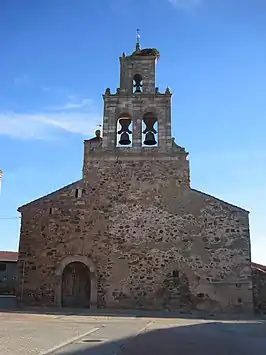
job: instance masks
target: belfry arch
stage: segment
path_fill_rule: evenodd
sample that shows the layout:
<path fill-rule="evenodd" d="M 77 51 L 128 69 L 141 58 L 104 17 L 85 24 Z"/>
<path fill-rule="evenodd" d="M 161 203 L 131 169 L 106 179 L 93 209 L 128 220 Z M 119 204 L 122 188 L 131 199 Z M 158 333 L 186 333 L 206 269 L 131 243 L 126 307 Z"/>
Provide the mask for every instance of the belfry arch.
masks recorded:
<path fill-rule="evenodd" d="M 156 114 L 150 111 L 148 111 L 143 115 L 142 120 L 142 146 L 157 146 L 158 144 L 158 120 Z"/>
<path fill-rule="evenodd" d="M 123 112 L 118 116 L 116 124 L 117 128 L 116 140 L 117 144 L 115 144 L 119 147 L 125 147 L 123 146 L 131 147 L 133 138 L 132 131 L 132 118 L 130 114 L 126 112 Z"/>

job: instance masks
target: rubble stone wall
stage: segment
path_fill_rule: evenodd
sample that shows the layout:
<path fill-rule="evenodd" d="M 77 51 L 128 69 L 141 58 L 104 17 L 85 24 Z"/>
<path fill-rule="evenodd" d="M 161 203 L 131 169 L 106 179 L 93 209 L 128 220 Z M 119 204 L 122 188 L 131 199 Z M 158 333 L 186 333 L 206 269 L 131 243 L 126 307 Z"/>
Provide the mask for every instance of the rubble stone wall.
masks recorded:
<path fill-rule="evenodd" d="M 89 257 L 96 269 L 97 279 L 97 307 L 193 310 L 222 311 L 236 311 L 251 310 L 253 306 L 250 260 L 250 245 L 248 212 L 190 188 L 188 163 L 184 154 L 176 157 L 166 157 L 155 154 L 153 159 L 145 159 L 145 154 L 137 159 L 126 159 L 126 155 L 108 160 L 107 154 L 94 152 L 91 156 L 88 154 L 84 161 L 83 179 L 21 209 L 22 217 L 20 248 L 20 286 L 23 302 L 28 304 L 51 305 L 56 303 L 55 292 L 59 281 L 56 276 L 56 270 L 60 262 L 68 255 L 79 255 Z"/>
<path fill-rule="evenodd" d="M 255 268 L 253 269 L 252 270 L 253 290 L 254 304 L 254 308 L 255 312 L 261 314 L 265 314 L 266 312 L 266 272 Z"/>

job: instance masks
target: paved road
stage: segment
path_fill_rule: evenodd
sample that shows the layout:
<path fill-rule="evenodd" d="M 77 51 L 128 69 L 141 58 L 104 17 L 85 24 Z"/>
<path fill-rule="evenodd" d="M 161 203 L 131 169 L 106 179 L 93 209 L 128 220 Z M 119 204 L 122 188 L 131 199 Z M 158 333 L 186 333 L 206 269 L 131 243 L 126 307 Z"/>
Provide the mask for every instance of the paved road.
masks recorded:
<path fill-rule="evenodd" d="M 194 355 L 212 354 L 221 355 L 249 355 L 253 354 L 266 355 L 266 321 L 227 321 L 175 318 L 144 318 L 129 316 L 54 315 L 7 313 L 0 313 L 0 355 L 116 355 L 162 355 Z"/>

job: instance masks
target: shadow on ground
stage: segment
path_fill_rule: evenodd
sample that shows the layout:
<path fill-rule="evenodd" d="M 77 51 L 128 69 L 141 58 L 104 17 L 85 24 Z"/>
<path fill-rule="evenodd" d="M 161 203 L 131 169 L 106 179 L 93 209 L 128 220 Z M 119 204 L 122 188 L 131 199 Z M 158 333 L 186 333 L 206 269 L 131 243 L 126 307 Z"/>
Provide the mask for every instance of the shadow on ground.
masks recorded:
<path fill-rule="evenodd" d="M 263 355 L 266 353 L 266 322 L 235 323 L 209 322 L 211 323 L 195 324 L 164 329 L 156 329 L 139 335 L 132 339 L 126 338 L 111 342 L 104 342 L 104 340 L 98 339 L 96 334 L 92 337 L 87 337 L 77 343 L 74 343 L 67 348 L 58 351 L 50 354 L 57 355 L 119 355 L 175 355 L 195 355 L 193 354 L 202 355 L 210 354 L 221 355 L 233 355 L 237 354 L 246 355 L 250 355 L 254 354 Z"/>
<path fill-rule="evenodd" d="M 209 320 L 207 319 L 224 320 L 255 320 L 264 319 L 264 315 L 255 314 L 251 312 L 243 314 L 239 313 L 223 314 L 225 313 L 210 313 L 198 311 L 193 312 L 177 311 L 154 311 L 118 309 L 84 309 L 62 308 L 50 307 L 52 308 L 38 307 L 12 307 L 14 308 L 2 309 L 0 307 L 0 312 L 5 313 L 11 313 L 34 314 L 41 315 L 76 316 L 106 317 L 123 317 L 146 318 L 167 318 L 196 319 L 202 319 Z"/>

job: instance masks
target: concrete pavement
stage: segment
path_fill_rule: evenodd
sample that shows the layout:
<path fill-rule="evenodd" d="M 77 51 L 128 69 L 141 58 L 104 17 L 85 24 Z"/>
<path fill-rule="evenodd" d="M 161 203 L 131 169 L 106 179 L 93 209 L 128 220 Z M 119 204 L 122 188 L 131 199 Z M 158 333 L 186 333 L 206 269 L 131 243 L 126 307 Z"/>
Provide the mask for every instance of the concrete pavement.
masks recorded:
<path fill-rule="evenodd" d="M 73 342 L 79 342 L 79 339 L 97 334 L 97 339 L 99 336 L 103 337 L 103 341 L 108 340 L 117 340 L 116 346 L 119 347 L 123 342 L 123 337 L 133 336 L 149 322 L 149 320 L 140 318 L 128 317 L 113 317 L 99 316 L 101 317 L 89 316 L 54 315 L 17 313 L 9 313 L 5 312 L 0 314 L 0 355 L 41 355 L 53 353 L 61 347 Z"/>
<path fill-rule="evenodd" d="M 106 316 L 102 314 L 96 315 L 80 315 L 13 313 L 0 313 L 0 355 L 7 355 L 116 355 L 154 355 L 158 354 L 169 355 L 177 354 L 182 355 L 202 354 L 229 355 L 239 353 L 243 355 L 250 355 L 254 353 L 258 355 L 266 355 L 266 325 L 264 320 L 236 320 L 226 321 L 186 318 L 162 318 L 149 316 L 145 318 L 128 315 Z"/>

